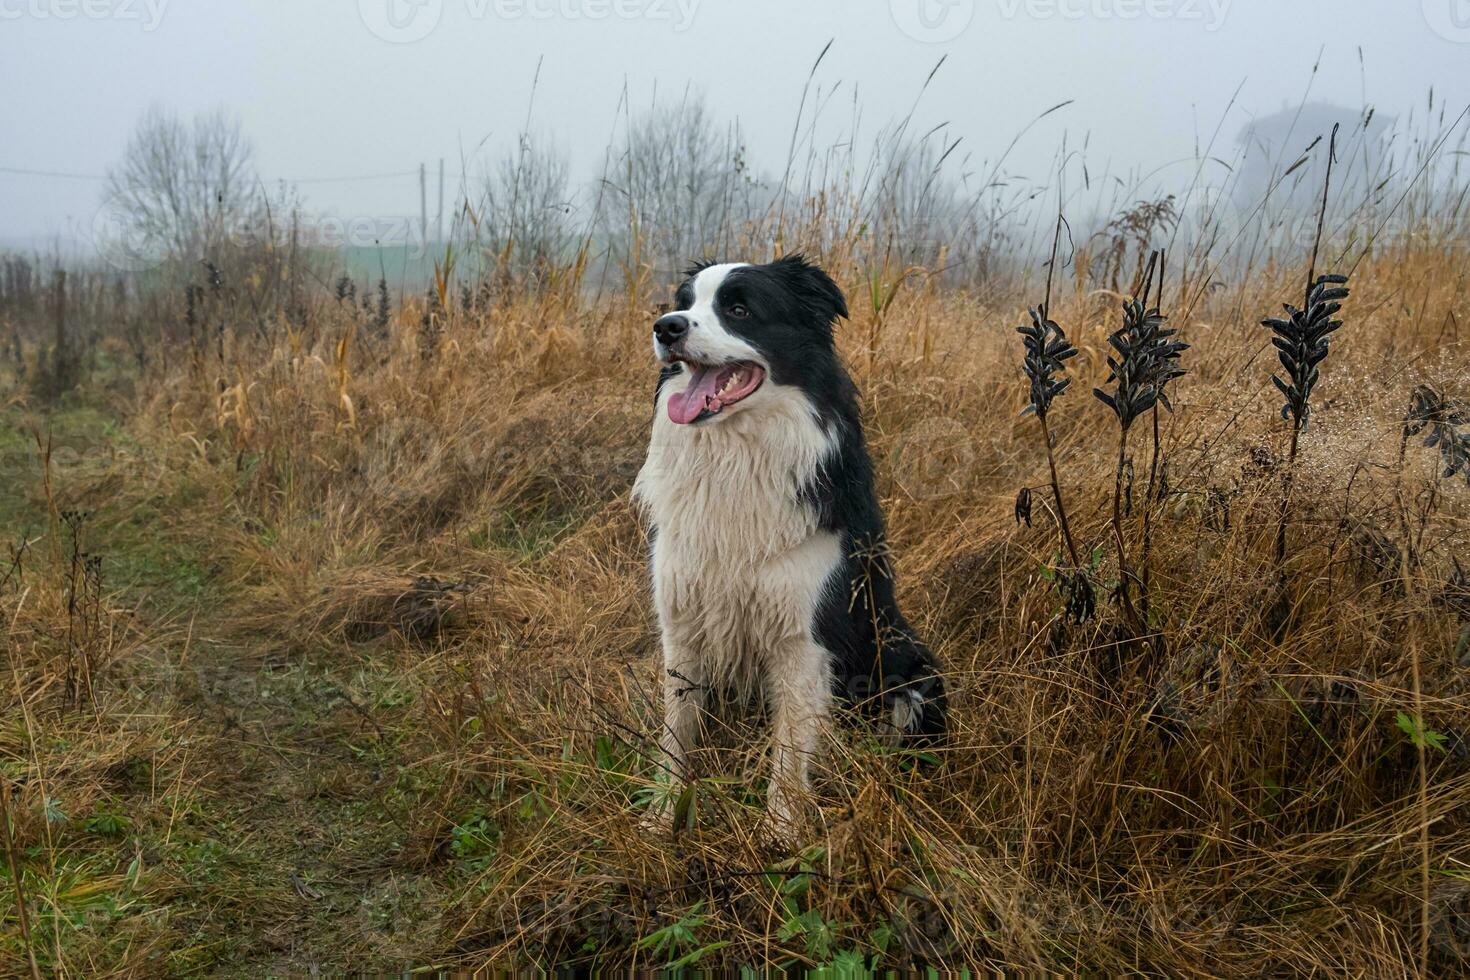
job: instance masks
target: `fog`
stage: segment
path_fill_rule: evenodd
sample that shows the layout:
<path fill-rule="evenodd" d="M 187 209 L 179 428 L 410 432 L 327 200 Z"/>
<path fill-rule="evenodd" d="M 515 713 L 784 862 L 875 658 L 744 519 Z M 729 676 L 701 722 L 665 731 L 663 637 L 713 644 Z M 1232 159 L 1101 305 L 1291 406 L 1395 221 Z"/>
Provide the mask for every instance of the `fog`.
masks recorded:
<path fill-rule="evenodd" d="M 843 140 L 855 129 L 870 134 L 912 113 L 914 133 L 947 123 L 945 145 L 958 139 L 963 168 L 986 175 L 1011 148 L 996 173 L 1046 182 L 1064 144 L 1091 181 L 1115 180 L 1124 195 L 1187 184 L 1208 147 L 1230 147 L 1250 122 L 1311 101 L 1408 121 L 1429 111 L 1447 126 L 1470 98 L 1470 7 L 1462 0 L 1389 3 L 1239 0 L 896 0 L 864 3 L 689 0 L 335 0 L 309 3 L 179 0 L 0 0 L 0 78 L 9 97 L 0 101 L 0 243 L 44 248 L 86 242 L 105 182 L 142 114 L 153 105 L 185 116 L 222 107 L 236 115 L 255 150 L 254 165 L 265 182 L 288 181 L 312 210 L 346 216 L 417 216 L 421 206 L 418 167 L 428 165 L 430 213 L 436 209 L 438 166 L 444 160 L 452 197 L 461 172 L 481 173 L 528 129 L 567 154 L 575 181 L 596 176 L 610 140 L 643 108 L 702 95 L 719 131 L 736 121 L 754 169 L 780 177 L 802 109 L 802 144 Z M 805 97 L 812 66 L 830 40 Z"/>

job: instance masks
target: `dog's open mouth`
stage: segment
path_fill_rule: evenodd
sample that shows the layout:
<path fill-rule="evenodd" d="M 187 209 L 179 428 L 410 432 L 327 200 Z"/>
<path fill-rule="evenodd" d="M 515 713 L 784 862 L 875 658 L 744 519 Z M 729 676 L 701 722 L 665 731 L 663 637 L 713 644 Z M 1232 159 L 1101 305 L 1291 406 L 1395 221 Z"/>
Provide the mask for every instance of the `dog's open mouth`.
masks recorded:
<path fill-rule="evenodd" d="M 717 414 L 723 409 L 747 397 L 756 391 L 764 381 L 765 370 L 751 361 L 741 361 L 714 366 L 685 361 L 691 377 L 687 390 L 670 395 L 667 407 L 669 418 L 677 424 L 687 424 L 699 421 Z"/>

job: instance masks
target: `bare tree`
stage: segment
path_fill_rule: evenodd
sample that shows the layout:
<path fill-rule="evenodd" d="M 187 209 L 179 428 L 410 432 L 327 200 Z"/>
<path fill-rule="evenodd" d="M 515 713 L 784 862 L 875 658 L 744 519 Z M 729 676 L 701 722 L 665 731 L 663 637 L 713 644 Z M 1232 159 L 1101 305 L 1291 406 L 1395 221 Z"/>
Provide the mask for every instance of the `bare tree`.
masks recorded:
<path fill-rule="evenodd" d="M 566 157 L 550 144 L 524 133 L 518 139 L 516 148 L 505 155 L 486 179 L 476 230 L 478 242 L 491 256 L 500 274 L 518 280 L 539 278 L 546 270 L 568 259 L 577 244 L 577 232 L 571 220 L 575 206 L 569 186 L 569 170 Z"/>
<path fill-rule="evenodd" d="M 717 256 L 732 245 L 732 235 L 762 207 L 759 185 L 748 172 L 737 128 L 722 137 L 711 122 L 702 97 L 688 94 L 675 106 L 651 105 L 643 114 L 629 121 L 622 145 L 609 168 L 601 218 L 604 235 L 616 252 L 627 255 L 635 244 L 632 239 L 641 235 L 643 251 L 666 272 L 679 269 L 692 258 Z"/>
<path fill-rule="evenodd" d="M 121 164 L 109 170 L 106 188 L 110 206 L 126 227 L 122 229 L 133 246 L 181 262 L 198 261 L 219 247 L 251 214 L 256 192 L 252 149 L 237 120 L 222 111 L 202 114 L 187 122 L 156 106 L 145 113 L 131 137 Z"/>

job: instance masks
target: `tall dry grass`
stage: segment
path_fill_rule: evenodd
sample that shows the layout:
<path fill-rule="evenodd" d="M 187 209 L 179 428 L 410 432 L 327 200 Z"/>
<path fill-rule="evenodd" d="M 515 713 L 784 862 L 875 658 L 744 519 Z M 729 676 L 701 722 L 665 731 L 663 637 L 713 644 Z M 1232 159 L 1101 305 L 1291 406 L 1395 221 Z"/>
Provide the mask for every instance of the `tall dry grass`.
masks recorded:
<path fill-rule="evenodd" d="M 592 289 L 583 253 L 537 286 L 455 294 L 446 274 L 428 297 L 379 309 L 282 271 L 143 296 L 166 343 L 102 380 L 140 452 L 127 469 L 101 468 L 135 504 L 169 500 L 169 533 L 192 538 L 220 565 L 220 599 L 208 611 L 214 632 L 309 660 L 390 659 L 412 710 L 356 705 L 407 760 L 360 791 L 389 811 L 404 845 L 363 874 L 410 873 L 435 883 L 436 900 L 404 947 L 342 946 L 340 965 L 469 967 L 524 963 L 831 965 L 1218 976 L 1260 972 L 1427 976 L 1463 970 L 1470 954 L 1470 785 L 1464 472 L 1447 475 L 1464 419 L 1466 268 L 1462 240 L 1403 234 L 1375 243 L 1329 228 L 1319 271 L 1352 271 L 1352 290 L 1301 431 L 1283 423 L 1266 318 L 1307 278 L 1307 251 L 1228 268 L 1208 250 L 1164 264 L 1156 303 L 1189 346 L 1156 431 L 1120 440 L 1117 419 L 1085 391 L 1109 386 L 1109 339 L 1123 324 L 1127 265 L 1169 232 L 1156 226 L 1098 281 L 1087 253 L 1051 270 L 1042 317 L 1065 327 L 1073 389 L 1049 404 L 1045 438 L 1029 417 L 1018 327 L 1039 294 L 1034 273 L 966 289 L 941 284 L 944 254 L 886 255 L 870 238 L 830 239 L 835 201 L 814 196 L 779 237 L 750 232 L 729 254 L 758 259 L 799 242 L 815 249 L 854 302 L 838 342 L 860 388 L 905 609 L 941 659 L 951 688 L 952 736 L 930 761 L 887 750 L 855 725 L 835 729 L 815 798 L 819 814 L 796 850 L 775 851 L 759 836 L 758 741 L 738 740 L 701 760 L 691 828 L 671 841 L 640 832 L 639 815 L 655 785 L 656 682 L 642 535 L 628 497 L 647 433 L 653 377 L 646 334 L 670 284 L 634 261 L 622 289 Z M 11 855 L 47 854 L 49 784 L 99 785 L 100 748 L 82 770 L 35 746 L 71 724 L 117 724 L 116 699 L 144 681 L 147 644 L 179 646 L 186 631 L 165 617 L 73 641 L 79 591 L 62 499 L 46 489 L 51 553 L 21 587 L 0 575 L 11 675 L 7 821 Z M 164 752 L 179 704 L 167 703 L 146 752 Z M 82 613 L 101 625 L 113 615 L 104 590 Z M 1072 600 L 1079 576 L 1096 592 L 1086 612 Z M 127 334 L 98 341 L 123 362 Z M 114 745 L 110 729 L 69 744 Z M 199 774 L 227 796 L 229 773 Z M 1060 499 L 1076 554 L 1059 536 Z"/>
<path fill-rule="evenodd" d="M 874 346 L 871 311 L 860 310 L 840 336 L 861 387 L 905 603 L 941 658 L 953 688 L 953 736 L 930 773 L 851 730 L 836 731 L 817 824 L 798 855 L 772 853 L 759 841 L 754 761 L 736 754 L 708 767 L 694 829 L 673 843 L 637 831 L 639 796 L 652 780 L 653 648 L 640 533 L 627 497 L 646 431 L 651 374 L 645 336 L 652 309 L 543 294 L 468 317 L 451 312 L 426 348 L 413 305 L 399 312 L 387 342 L 371 347 L 350 317 L 319 325 L 317 342 L 252 343 L 159 379 L 133 423 L 170 454 L 171 479 L 208 485 L 216 547 L 239 577 L 230 619 L 292 647 L 342 649 L 385 631 L 425 658 L 414 670 L 423 764 L 446 777 L 407 814 L 417 845 L 403 860 L 435 868 L 471 816 L 485 819 L 488 859 L 446 905 L 432 961 L 468 964 L 530 956 L 659 962 L 708 948 L 707 961 L 828 963 L 839 951 L 884 952 L 886 963 L 972 964 L 999 968 L 1227 974 L 1260 969 L 1401 975 L 1462 965 L 1470 849 L 1463 598 L 1451 581 L 1466 543 L 1464 486 L 1442 477 L 1438 453 L 1402 436 L 1413 389 L 1466 390 L 1458 323 L 1467 315 L 1459 254 L 1402 247 L 1364 260 L 1296 462 L 1285 607 L 1277 600 L 1274 545 L 1287 446 L 1261 318 L 1303 278 L 1288 266 L 1205 296 L 1177 325 L 1192 346 L 1162 426 L 1162 491 L 1148 500 L 1135 445 L 1120 530 L 1134 556 L 1146 511 L 1152 522 L 1149 647 L 1138 647 L 1109 596 L 1118 576 L 1111 524 L 1117 438 L 1102 406 L 1059 398 L 1049 415 L 1072 532 L 1098 586 L 1100 615 L 1080 625 L 1064 617 L 1054 569 L 1063 564 L 1048 502 L 1045 449 L 1018 411 L 1025 398 L 1015 334 L 1025 300 L 983 303 L 958 292 L 899 295 Z M 1061 288 L 1049 308 L 1081 351 L 1071 363 L 1081 391 L 1106 379 L 1107 337 L 1120 323 L 1116 300 L 1083 288 Z M 1023 486 L 1037 494 L 1033 527 L 1014 520 L 1014 497 Z"/>

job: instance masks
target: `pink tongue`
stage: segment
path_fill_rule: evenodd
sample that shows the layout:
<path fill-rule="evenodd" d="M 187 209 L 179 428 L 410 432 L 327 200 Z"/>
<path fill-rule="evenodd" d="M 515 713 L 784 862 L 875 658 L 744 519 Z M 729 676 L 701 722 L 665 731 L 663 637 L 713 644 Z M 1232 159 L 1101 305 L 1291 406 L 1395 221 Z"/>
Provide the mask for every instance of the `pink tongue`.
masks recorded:
<path fill-rule="evenodd" d="M 669 417 L 674 423 L 687 424 L 694 421 L 707 407 L 718 411 L 719 404 L 715 397 L 721 375 L 724 373 L 721 369 L 689 366 L 692 376 L 686 391 L 673 393 L 666 404 Z"/>

